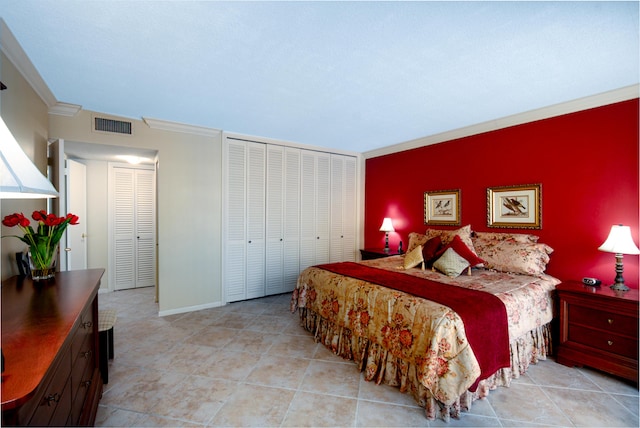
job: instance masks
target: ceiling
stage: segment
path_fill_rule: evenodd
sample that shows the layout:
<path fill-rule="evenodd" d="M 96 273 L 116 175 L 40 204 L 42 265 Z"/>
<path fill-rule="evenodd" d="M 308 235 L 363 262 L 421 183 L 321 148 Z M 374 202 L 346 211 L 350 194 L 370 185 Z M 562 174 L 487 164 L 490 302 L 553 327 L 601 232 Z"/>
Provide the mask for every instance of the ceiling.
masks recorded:
<path fill-rule="evenodd" d="M 0 14 L 59 102 L 79 104 L 85 109 L 136 119 L 146 117 L 311 145 L 363 152 L 639 83 L 639 2 L 629 2 L 419 2 L 309 2 L 129 1 L 3 0 Z"/>

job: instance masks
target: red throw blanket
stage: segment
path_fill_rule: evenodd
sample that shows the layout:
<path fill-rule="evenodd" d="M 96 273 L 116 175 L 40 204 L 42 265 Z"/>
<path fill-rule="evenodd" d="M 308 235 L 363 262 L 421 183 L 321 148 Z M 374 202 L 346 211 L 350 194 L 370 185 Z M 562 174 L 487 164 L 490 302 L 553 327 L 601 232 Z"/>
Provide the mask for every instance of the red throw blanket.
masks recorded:
<path fill-rule="evenodd" d="M 368 266 L 352 262 L 343 262 L 320 265 L 315 267 L 401 291 L 439 303 L 450 308 L 458 314 L 464 323 L 467 338 L 481 369 L 481 375 L 471 387 L 470 391 L 475 391 L 480 380 L 485 379 L 495 373 L 500 368 L 510 367 L 510 356 L 507 313 L 504 304 L 498 297 L 486 292 L 462 288 L 457 286 L 440 283 L 399 272 L 395 272 Z"/>

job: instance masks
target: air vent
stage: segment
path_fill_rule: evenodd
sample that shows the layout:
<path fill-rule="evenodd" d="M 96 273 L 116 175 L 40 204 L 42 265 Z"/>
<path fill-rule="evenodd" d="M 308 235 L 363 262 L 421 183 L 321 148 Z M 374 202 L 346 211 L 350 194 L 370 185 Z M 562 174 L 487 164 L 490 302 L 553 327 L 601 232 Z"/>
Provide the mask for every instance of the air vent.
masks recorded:
<path fill-rule="evenodd" d="M 122 134 L 128 135 L 132 135 L 132 123 L 130 122 L 97 117 L 94 117 L 94 130 L 99 131 Z"/>

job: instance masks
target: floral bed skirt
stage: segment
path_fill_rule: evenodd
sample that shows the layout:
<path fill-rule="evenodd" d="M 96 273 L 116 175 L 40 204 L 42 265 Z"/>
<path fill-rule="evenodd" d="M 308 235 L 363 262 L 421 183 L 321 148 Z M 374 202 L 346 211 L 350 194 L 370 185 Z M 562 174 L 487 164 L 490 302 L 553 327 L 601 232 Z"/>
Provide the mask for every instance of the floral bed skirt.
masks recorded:
<path fill-rule="evenodd" d="M 551 333 L 549 323 L 531 330 L 510 343 L 511 367 L 498 370 L 495 374 L 480 382 L 475 392 L 466 391 L 448 406 L 437 400 L 425 386 L 419 381 L 415 365 L 396 357 L 378 344 L 353 334 L 348 328 L 341 327 L 319 315 L 310 309 L 299 307 L 301 324 L 305 329 L 313 334 L 316 340 L 324 345 L 337 355 L 355 362 L 364 373 L 366 381 L 373 381 L 399 387 L 400 391 L 410 393 L 425 410 L 426 417 L 431 420 L 438 418 L 448 422 L 451 417 L 459 419 L 461 411 L 469 410 L 474 400 L 486 397 L 490 391 L 500 386 L 509 386 L 512 378 L 517 378 L 527 370 L 530 364 L 545 359 L 551 352 Z"/>

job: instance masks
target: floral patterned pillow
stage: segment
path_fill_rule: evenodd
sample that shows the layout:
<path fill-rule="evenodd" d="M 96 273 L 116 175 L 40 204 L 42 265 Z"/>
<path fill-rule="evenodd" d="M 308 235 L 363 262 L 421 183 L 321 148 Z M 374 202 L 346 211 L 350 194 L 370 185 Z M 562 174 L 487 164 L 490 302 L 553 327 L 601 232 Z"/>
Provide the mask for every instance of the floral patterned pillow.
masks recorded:
<path fill-rule="evenodd" d="M 426 237 L 426 235 L 420 234 L 415 232 L 411 232 L 409 235 L 409 243 L 408 247 L 406 251 L 408 253 L 410 252 L 418 246 L 423 246 L 427 242 L 429 238 Z"/>
<path fill-rule="evenodd" d="M 484 267 L 504 272 L 523 274 L 535 276 L 540 275 L 545 271 L 547 264 L 550 260 L 549 256 L 554 250 L 545 244 L 529 242 L 528 243 L 516 242 L 509 240 L 485 240 L 481 239 L 475 241 L 475 248 L 478 254 L 484 261 Z"/>
<path fill-rule="evenodd" d="M 479 239 L 483 240 L 496 241 L 510 240 L 516 242 L 527 243 L 531 242 L 535 243 L 538 242 L 539 237 L 535 235 L 518 233 L 509 233 L 487 232 L 473 232 L 472 239 L 474 242 Z"/>

